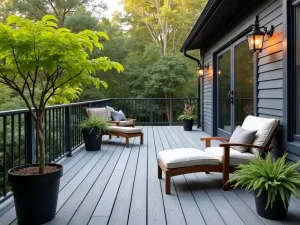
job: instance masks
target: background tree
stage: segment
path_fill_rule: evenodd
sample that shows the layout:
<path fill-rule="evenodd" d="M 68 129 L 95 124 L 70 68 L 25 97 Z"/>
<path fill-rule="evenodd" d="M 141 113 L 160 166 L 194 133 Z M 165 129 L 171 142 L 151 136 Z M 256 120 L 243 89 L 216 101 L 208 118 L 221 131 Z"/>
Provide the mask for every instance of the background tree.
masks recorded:
<path fill-rule="evenodd" d="M 57 28 L 56 18 L 51 15 L 44 16 L 41 21 L 36 22 L 13 15 L 8 17 L 7 24 L 0 23 L 0 58 L 3 59 L 0 63 L 0 83 L 8 86 L 18 93 L 26 105 L 35 123 L 37 135 L 38 143 L 40 165 L 39 172 L 43 174 L 45 163 L 45 137 L 44 120 L 46 105 L 50 103 L 65 103 L 79 96 L 82 90 L 81 88 L 83 84 L 92 84 L 99 88 L 102 85 L 106 87 L 106 83 L 95 76 L 95 72 L 98 70 L 106 71 L 115 68 L 120 72 L 124 69 L 119 63 L 111 61 L 106 57 L 101 57 L 90 59 L 87 51 L 92 52 L 94 47 L 101 51 L 103 46 L 99 43 L 99 38 L 109 39 L 105 33 L 86 30 L 76 34 L 65 28 Z"/>
<path fill-rule="evenodd" d="M 35 20 L 40 20 L 43 16 L 47 14 L 51 14 L 55 16 L 58 20 L 58 25 L 61 27 L 65 27 L 67 18 L 76 14 L 78 10 L 82 10 L 83 7 L 89 9 L 92 13 L 92 11 L 97 12 L 96 14 L 99 18 L 103 15 L 99 15 L 102 11 L 107 9 L 107 7 L 102 0 L 92 1 L 94 0 L 66 0 L 62 1 L 58 0 L 11 0 L 13 4 L 10 4 L 10 12 L 16 14 L 20 14 L 30 19 Z M 84 24 L 87 21 L 86 18 L 89 14 L 87 14 L 84 21 L 80 22 L 80 24 Z M 68 24 L 73 24 L 68 18 Z M 87 27 L 84 29 L 88 29 Z"/>
<path fill-rule="evenodd" d="M 179 50 L 178 48 L 182 43 L 185 34 L 189 33 L 192 25 L 193 25 L 200 14 L 206 2 L 205 0 L 123 0 L 125 11 L 130 15 L 131 19 L 129 22 L 134 29 L 137 24 L 142 25 L 147 28 L 148 32 L 154 43 L 161 47 L 162 54 L 166 55 L 168 51 L 175 52 Z"/>

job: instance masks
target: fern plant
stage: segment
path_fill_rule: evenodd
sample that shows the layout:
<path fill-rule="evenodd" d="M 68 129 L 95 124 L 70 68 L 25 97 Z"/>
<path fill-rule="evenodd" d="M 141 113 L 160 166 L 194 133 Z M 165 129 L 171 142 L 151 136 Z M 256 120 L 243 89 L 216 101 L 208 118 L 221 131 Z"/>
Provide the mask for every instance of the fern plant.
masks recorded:
<path fill-rule="evenodd" d="M 274 202 L 277 195 L 280 195 L 282 201 L 284 205 L 285 209 L 287 209 L 289 204 L 291 192 L 298 198 L 300 198 L 300 173 L 296 170 L 300 165 L 300 160 L 298 163 L 286 162 L 286 158 L 287 154 L 285 153 L 282 157 L 277 160 L 272 160 L 270 152 L 268 153 L 265 159 L 257 158 L 251 159 L 249 164 L 239 165 L 237 171 L 235 171 L 234 176 L 229 182 L 236 182 L 234 186 L 235 188 L 239 186 L 243 187 L 248 192 L 252 190 L 258 191 L 257 197 L 259 197 L 264 190 L 267 191 L 267 200 L 266 209 L 270 207 L 272 208 Z"/>
<path fill-rule="evenodd" d="M 99 135 L 101 131 L 105 131 L 108 126 L 108 122 L 106 122 L 104 118 L 99 116 L 93 115 L 88 119 L 86 119 L 81 122 L 80 127 L 82 129 L 90 129 L 90 134 L 95 128 L 95 130 L 99 130 Z"/>

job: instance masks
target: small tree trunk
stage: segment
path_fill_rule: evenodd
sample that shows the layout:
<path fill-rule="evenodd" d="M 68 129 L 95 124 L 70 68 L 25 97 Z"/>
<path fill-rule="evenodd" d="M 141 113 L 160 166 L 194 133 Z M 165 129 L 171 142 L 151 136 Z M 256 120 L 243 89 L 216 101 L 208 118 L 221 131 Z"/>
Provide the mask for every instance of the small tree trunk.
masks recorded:
<path fill-rule="evenodd" d="M 45 167 L 45 132 L 43 123 L 44 121 L 44 110 L 41 110 L 37 112 L 37 118 L 36 129 L 38 141 L 39 153 L 39 173 L 42 174 L 44 173 Z"/>

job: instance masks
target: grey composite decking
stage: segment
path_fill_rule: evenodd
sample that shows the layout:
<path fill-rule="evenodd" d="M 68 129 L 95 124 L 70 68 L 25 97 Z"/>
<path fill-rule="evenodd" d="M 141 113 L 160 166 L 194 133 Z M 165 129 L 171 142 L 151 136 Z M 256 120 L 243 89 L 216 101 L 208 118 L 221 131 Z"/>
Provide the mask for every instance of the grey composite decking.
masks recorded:
<path fill-rule="evenodd" d="M 231 225 L 293 225 L 300 224 L 300 201 L 293 197 L 289 209 L 288 219 L 284 221 L 273 221 L 262 218 L 256 215 L 254 198 L 251 193 L 247 194 L 243 190 L 239 189 L 223 192 L 221 188 L 221 174 L 215 173 L 208 174 L 200 173 L 174 177 L 171 187 L 171 195 L 165 195 L 164 190 L 164 180 L 157 179 L 157 165 L 156 156 L 157 152 L 172 148 L 185 147 L 205 148 L 199 140 L 200 137 L 207 136 L 207 134 L 196 129 L 191 132 L 184 132 L 181 126 L 166 126 L 162 127 L 143 127 L 145 138 L 144 145 L 139 145 L 139 138 L 130 140 L 130 148 L 124 148 L 124 140 L 120 138 L 105 141 L 100 152 L 88 152 L 83 149 L 77 151 L 73 156 L 62 161 L 64 168 L 64 175 L 61 180 L 59 197 L 56 218 L 48 224 L 67 225 L 86 225 L 124 225 L 142 225 L 146 224 L 153 225 L 199 225 L 203 224 L 214 225 L 226 224 Z M 12 202 L 8 202 L 5 206 L 0 207 L 0 225 L 16 224 L 14 207 Z"/>

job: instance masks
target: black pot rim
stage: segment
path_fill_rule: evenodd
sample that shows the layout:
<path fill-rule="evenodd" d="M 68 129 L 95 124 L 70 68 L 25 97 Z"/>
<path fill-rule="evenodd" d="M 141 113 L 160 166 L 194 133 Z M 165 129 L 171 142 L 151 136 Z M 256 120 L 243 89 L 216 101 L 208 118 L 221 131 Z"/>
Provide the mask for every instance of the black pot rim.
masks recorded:
<path fill-rule="evenodd" d="M 11 173 L 15 170 L 24 168 L 29 167 L 37 167 L 40 165 L 36 163 L 34 164 L 27 164 L 12 168 L 8 171 L 8 180 L 13 183 L 24 182 L 34 182 L 32 183 L 39 182 L 48 182 L 59 178 L 62 177 L 63 173 L 63 166 L 59 164 L 51 163 L 47 163 L 44 165 L 55 166 L 59 169 L 53 172 L 41 174 L 23 175 L 15 174 Z"/>

